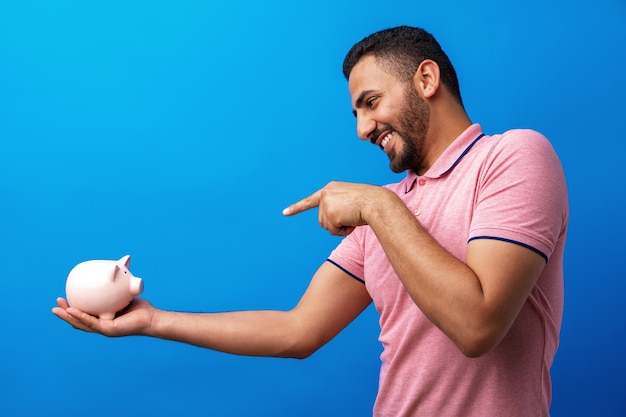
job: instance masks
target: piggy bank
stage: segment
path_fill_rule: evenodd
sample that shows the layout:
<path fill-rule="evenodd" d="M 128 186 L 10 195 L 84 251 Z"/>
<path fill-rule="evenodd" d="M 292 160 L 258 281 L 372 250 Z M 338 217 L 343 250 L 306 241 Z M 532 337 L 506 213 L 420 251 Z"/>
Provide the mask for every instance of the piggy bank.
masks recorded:
<path fill-rule="evenodd" d="M 80 263 L 71 270 L 66 280 L 66 296 L 69 305 L 92 315 L 105 319 L 113 319 L 116 313 L 128 306 L 134 296 L 139 295 L 143 290 L 143 282 L 141 278 L 134 277 L 129 269 L 131 256 L 127 255 L 118 260 L 91 260 Z"/>

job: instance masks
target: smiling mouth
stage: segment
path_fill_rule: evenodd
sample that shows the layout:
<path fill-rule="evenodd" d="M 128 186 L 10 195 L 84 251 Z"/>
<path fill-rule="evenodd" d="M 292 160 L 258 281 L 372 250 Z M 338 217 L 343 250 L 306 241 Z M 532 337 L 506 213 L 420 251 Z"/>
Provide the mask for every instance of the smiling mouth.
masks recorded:
<path fill-rule="evenodd" d="M 379 146 L 384 150 L 391 140 L 393 136 L 393 131 L 390 131 L 384 135 L 380 135 L 382 136 L 379 138 Z"/>

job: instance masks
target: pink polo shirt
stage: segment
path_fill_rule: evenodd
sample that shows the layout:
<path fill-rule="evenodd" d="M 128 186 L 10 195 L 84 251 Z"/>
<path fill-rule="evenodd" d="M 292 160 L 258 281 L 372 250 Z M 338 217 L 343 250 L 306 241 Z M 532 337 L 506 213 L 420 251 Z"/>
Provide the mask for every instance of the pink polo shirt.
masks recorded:
<path fill-rule="evenodd" d="M 498 346 L 479 358 L 468 358 L 435 326 L 425 317 L 406 292 L 373 232 L 368 226 L 359 227 L 341 242 L 329 257 L 330 261 L 354 277 L 364 282 L 380 315 L 380 341 L 383 347 L 378 396 L 374 408 L 374 415 L 378 417 L 423 416 L 443 417 L 478 416 L 548 416 L 551 399 L 550 369 L 558 345 L 563 306 L 563 256 L 569 212 L 566 183 L 560 162 L 548 140 L 532 130 L 512 130 L 500 135 L 485 136 L 477 123 L 458 136 L 423 177 L 410 172 L 403 181 L 387 186 L 402 199 L 408 208 L 439 243 L 460 260 L 466 261 L 467 243 L 474 239 L 498 239 L 522 245 L 540 254 L 548 262 L 508 334 Z"/>

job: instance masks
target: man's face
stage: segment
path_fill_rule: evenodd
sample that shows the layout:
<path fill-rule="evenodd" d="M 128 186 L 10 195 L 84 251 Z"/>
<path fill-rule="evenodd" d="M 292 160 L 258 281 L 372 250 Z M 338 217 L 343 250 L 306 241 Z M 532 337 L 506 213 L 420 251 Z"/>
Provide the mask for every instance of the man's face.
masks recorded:
<path fill-rule="evenodd" d="M 390 168 L 395 172 L 401 172 L 408 169 L 420 172 L 424 155 L 423 148 L 428 127 L 430 110 L 425 101 L 419 96 L 412 83 L 403 83 L 394 76 L 382 70 L 373 56 L 366 56 L 355 65 L 349 77 L 349 89 L 354 113 L 357 118 L 357 135 L 364 140 L 369 140 L 374 144 L 381 147 L 390 159 Z"/>

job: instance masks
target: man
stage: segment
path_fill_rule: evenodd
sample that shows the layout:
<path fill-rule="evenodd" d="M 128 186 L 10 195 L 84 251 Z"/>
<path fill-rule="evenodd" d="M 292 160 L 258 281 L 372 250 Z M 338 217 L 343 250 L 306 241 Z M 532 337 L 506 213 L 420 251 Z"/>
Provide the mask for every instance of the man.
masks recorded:
<path fill-rule="evenodd" d="M 454 68 L 432 35 L 418 28 L 399 27 L 375 33 L 353 46 L 343 63 L 360 138 L 379 146 L 389 157 L 391 170 L 408 172 L 404 181 L 383 187 L 334 182 L 283 211 L 289 216 L 318 206 L 319 224 L 334 234 L 346 236 L 315 274 L 302 298 L 292 311 L 247 311 L 205 314 L 172 312 L 156 309 L 143 299 L 135 299 L 130 308 L 114 320 L 101 320 L 70 307 L 62 298 L 52 312 L 77 328 L 110 336 L 138 334 L 180 341 L 229 353 L 303 358 L 312 354 L 350 323 L 373 300 L 380 315 L 382 354 L 379 391 L 374 408 L 375 416 L 548 416 L 551 397 L 550 367 L 557 348 L 563 305 L 563 256 L 568 218 L 567 186 L 559 160 L 546 138 L 531 130 L 513 130 L 500 135 L 484 136 L 479 124 L 473 124 L 464 110 Z"/>

